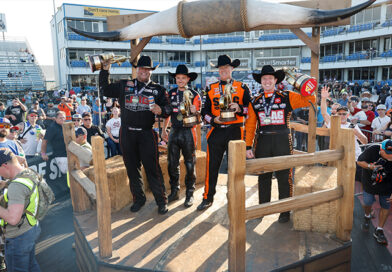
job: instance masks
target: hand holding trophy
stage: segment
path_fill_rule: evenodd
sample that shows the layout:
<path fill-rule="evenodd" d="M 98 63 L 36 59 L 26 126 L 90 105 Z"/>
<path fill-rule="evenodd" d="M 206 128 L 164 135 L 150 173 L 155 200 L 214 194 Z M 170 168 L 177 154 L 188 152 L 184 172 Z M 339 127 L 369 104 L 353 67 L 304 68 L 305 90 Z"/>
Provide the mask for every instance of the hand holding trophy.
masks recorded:
<path fill-rule="evenodd" d="M 183 102 L 181 102 L 180 106 L 180 110 L 183 117 L 182 119 L 184 128 L 185 127 L 192 127 L 195 125 L 200 123 L 200 118 L 197 112 L 195 113 L 192 112 L 192 101 L 193 95 L 191 91 L 189 90 L 187 86 L 186 85 L 183 95 Z"/>
<path fill-rule="evenodd" d="M 226 122 L 233 121 L 237 119 L 235 114 L 237 110 L 236 109 L 235 107 L 232 107 L 233 103 L 232 98 L 233 88 L 231 83 L 227 82 L 225 86 L 224 91 L 219 100 L 220 112 L 220 118 L 219 118 L 222 122 Z"/>
<path fill-rule="evenodd" d="M 125 56 L 118 56 L 113 54 L 115 53 L 102 53 L 104 54 L 94 55 L 88 56 L 88 61 L 92 72 L 94 72 L 98 70 L 109 70 L 110 68 L 110 64 L 117 63 L 120 65 L 124 62 L 128 60 L 129 58 Z"/>

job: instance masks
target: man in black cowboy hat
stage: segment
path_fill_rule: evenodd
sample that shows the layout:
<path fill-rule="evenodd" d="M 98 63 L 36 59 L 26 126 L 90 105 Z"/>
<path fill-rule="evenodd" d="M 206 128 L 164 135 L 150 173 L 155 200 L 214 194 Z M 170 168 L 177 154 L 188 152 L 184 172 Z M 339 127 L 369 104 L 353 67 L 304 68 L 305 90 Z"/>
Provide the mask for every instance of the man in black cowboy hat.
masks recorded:
<path fill-rule="evenodd" d="M 102 93 L 107 97 L 118 98 L 121 110 L 121 122 L 120 143 L 132 193 L 134 202 L 130 210 L 136 213 L 145 204 L 146 198 L 144 193 L 142 180 L 140 172 L 142 162 L 145 169 L 148 181 L 158 207 L 159 214 L 165 214 L 168 210 L 166 205 L 167 201 L 163 177 L 159 163 L 158 152 L 158 137 L 156 133 L 152 128 L 155 121 L 155 114 L 166 118 L 171 113 L 171 109 L 166 90 L 158 84 L 150 81 L 151 73 L 156 67 L 153 66 L 150 56 L 141 56 L 135 67 L 137 68 L 137 78 L 130 80 L 122 80 L 116 83 L 108 83 L 109 76 L 110 62 L 106 61 L 99 75 L 99 82 Z"/>
<path fill-rule="evenodd" d="M 279 91 L 275 86 L 285 78 L 285 74 L 283 70 L 279 70 L 275 71 L 273 67 L 269 65 L 264 65 L 260 74 L 253 74 L 254 80 L 261 84 L 261 88 L 259 95 L 253 98 L 249 106 L 249 111 L 248 118 L 245 125 L 246 133 L 247 159 L 288 155 L 292 154 L 292 140 L 289 127 L 289 122 L 292 111 L 297 108 L 308 107 L 311 103 L 315 103 L 315 96 L 310 96 L 304 97 L 295 92 L 289 91 Z M 278 181 L 279 199 L 286 198 L 292 196 L 292 169 L 288 169 L 274 172 Z M 272 173 L 267 173 L 259 175 L 259 203 L 265 203 L 270 201 L 271 193 L 271 185 Z M 280 213 L 279 222 L 282 223 L 288 222 L 290 218 L 290 212 Z M 255 136 L 256 127 L 258 128 L 257 143 L 254 156 L 252 149 Z"/>
<path fill-rule="evenodd" d="M 196 134 L 195 127 L 185 127 L 183 124 L 183 115 L 180 110 L 180 105 L 184 98 L 184 91 L 188 89 L 191 93 L 191 100 L 192 104 L 190 110 L 192 114 L 197 114 L 201 107 L 201 99 L 199 94 L 192 89 L 189 89 L 187 87 L 188 83 L 194 81 L 197 77 L 197 73 L 191 72 L 189 74 L 187 66 L 181 64 L 177 66 L 175 73 L 168 73 L 171 77 L 175 78 L 178 87 L 169 91 L 169 97 L 173 110 L 171 116 L 165 120 L 164 127 L 162 133 L 162 139 L 168 142 L 168 172 L 170 177 L 171 193 L 168 197 L 168 203 L 178 199 L 180 186 L 179 179 L 179 170 L 180 150 L 182 152 L 186 169 L 185 183 L 186 187 L 186 196 L 184 204 L 185 207 L 189 207 L 193 205 L 193 193 L 195 189 L 195 183 L 196 179 L 195 172 L 195 156 Z M 171 122 L 170 136 L 168 136 L 167 127 L 170 120 Z"/>
<path fill-rule="evenodd" d="M 240 61 L 236 58 L 233 62 L 228 55 L 222 55 L 218 57 L 217 67 L 220 75 L 220 80 L 206 87 L 206 98 L 202 113 L 205 122 L 211 124 L 211 129 L 207 135 L 207 162 L 205 186 L 202 203 L 198 206 L 197 210 L 203 210 L 211 206 L 213 202 L 218 175 L 218 173 L 224 153 L 228 150 L 228 141 L 243 139 L 244 131 L 244 123 L 248 110 L 248 106 L 251 98 L 249 89 L 247 85 L 232 79 L 232 70 L 240 65 Z M 229 106 L 235 113 L 235 121 L 222 121 L 220 117 L 221 111 L 219 101 L 224 92 L 226 84 L 232 84 L 232 89 L 231 94 L 232 102 Z"/>

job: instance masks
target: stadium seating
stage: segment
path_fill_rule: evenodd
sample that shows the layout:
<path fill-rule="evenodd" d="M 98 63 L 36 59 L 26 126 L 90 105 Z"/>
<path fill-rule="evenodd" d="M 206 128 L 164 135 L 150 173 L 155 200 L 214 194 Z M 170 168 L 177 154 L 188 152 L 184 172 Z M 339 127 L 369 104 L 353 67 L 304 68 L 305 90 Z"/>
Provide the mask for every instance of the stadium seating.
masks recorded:
<path fill-rule="evenodd" d="M 263 41 L 278 40 L 287 40 L 298 39 L 298 37 L 293 33 L 282 33 L 280 34 L 275 34 L 263 35 L 259 37 L 259 41 Z M 305 33 L 310 37 L 311 37 L 311 33 Z"/>
<path fill-rule="evenodd" d="M 45 90 L 45 81 L 43 73 L 36 61 L 32 61 L 32 55 L 24 51 L 29 48 L 25 41 L 9 41 L 0 41 L 0 79 L 2 83 L 2 91 L 22 91 L 27 89 L 36 90 Z M 9 77 L 10 72 L 13 76 Z"/>
<path fill-rule="evenodd" d="M 233 36 L 231 37 L 210 37 L 206 39 L 203 39 L 203 44 L 207 44 L 222 43 L 233 43 L 244 42 L 244 37 L 242 36 Z M 195 44 L 200 44 L 200 39 L 194 39 L 193 42 Z"/>

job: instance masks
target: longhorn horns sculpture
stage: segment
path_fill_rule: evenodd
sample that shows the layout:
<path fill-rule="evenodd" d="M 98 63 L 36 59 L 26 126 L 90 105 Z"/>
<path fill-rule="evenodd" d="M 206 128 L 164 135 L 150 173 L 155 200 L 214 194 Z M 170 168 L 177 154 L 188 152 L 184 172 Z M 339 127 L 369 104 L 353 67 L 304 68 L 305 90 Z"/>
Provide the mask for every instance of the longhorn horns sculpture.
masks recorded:
<path fill-rule="evenodd" d="M 70 27 L 75 32 L 81 35 L 98 40 L 113 41 L 122 41 L 158 35 L 180 35 L 183 37 L 191 37 L 197 35 L 227 33 L 241 31 L 250 31 L 254 29 L 259 29 L 265 26 L 273 26 L 277 27 L 281 26 L 300 27 L 322 24 L 341 20 L 349 17 L 359 12 L 372 4 L 376 0 L 370 0 L 355 6 L 349 8 L 334 10 L 320 10 L 307 8 L 286 4 L 266 2 L 259 0 L 200 0 L 198 1 L 188 2 L 182 1 L 176 6 L 149 16 L 126 27 L 114 31 L 106 32 L 86 32 Z"/>

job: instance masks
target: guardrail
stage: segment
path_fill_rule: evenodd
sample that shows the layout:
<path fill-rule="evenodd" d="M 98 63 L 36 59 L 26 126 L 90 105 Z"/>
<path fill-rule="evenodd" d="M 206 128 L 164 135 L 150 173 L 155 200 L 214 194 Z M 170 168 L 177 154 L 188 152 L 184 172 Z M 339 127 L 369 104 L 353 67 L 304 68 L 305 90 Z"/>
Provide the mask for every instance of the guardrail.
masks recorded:
<path fill-rule="evenodd" d="M 330 135 L 330 150 L 307 154 L 273 157 L 246 161 L 246 144 L 242 141 L 230 141 L 229 146 L 228 173 L 228 191 L 227 196 L 228 200 L 229 228 L 229 271 L 245 271 L 246 220 L 254 219 L 271 214 L 306 208 L 330 201 L 338 199 L 336 220 L 337 224 L 337 238 L 343 241 L 349 241 L 353 222 L 354 192 L 355 158 L 354 134 L 352 129 L 340 129 L 340 118 L 336 116 L 331 116 L 331 129 L 328 133 L 324 130 L 318 130 L 321 133 Z M 337 187 L 330 189 L 292 197 L 251 207 L 245 207 L 245 189 L 244 178 L 246 173 L 256 174 L 291 168 L 296 166 L 326 162 L 334 162 L 337 167 Z M 306 128 L 302 126 L 295 126 L 305 132 Z"/>

